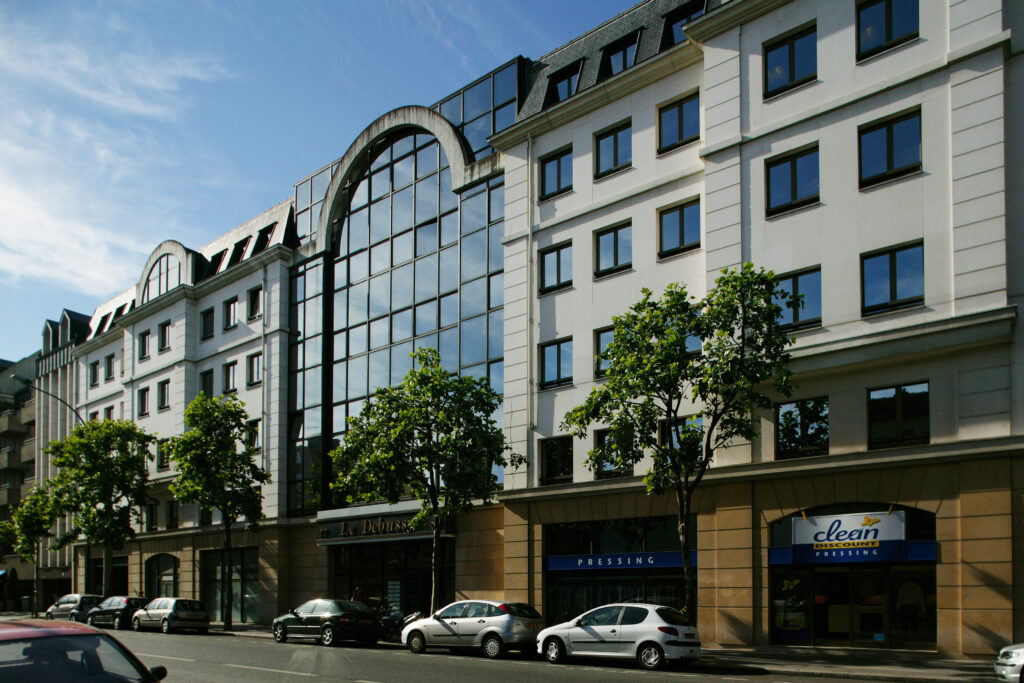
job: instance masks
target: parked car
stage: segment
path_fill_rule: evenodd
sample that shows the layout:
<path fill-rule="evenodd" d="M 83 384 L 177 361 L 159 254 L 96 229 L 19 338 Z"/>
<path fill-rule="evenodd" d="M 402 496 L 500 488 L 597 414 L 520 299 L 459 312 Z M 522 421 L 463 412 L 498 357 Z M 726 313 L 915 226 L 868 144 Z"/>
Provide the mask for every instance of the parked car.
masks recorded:
<path fill-rule="evenodd" d="M 150 602 L 150 598 L 123 596 L 111 596 L 103 600 L 88 612 L 86 618 L 86 623 L 98 626 L 110 626 L 116 629 L 126 629 L 130 627 L 132 618 L 135 612 Z"/>
<path fill-rule="evenodd" d="M 572 620 L 544 629 L 538 636 L 538 653 L 543 654 L 550 663 L 562 662 L 566 656 L 579 655 L 600 657 L 635 658 L 643 669 L 658 669 L 667 660 L 694 660 L 701 655 L 701 646 L 696 630 L 678 609 L 659 605 L 627 603 L 601 606 L 587 612 Z"/>
<path fill-rule="evenodd" d="M 87 613 L 96 605 L 103 600 L 103 596 L 87 594 L 65 594 L 46 610 L 45 619 L 64 619 L 85 622 Z"/>
<path fill-rule="evenodd" d="M 155 598 L 140 609 L 136 610 L 132 617 L 132 628 L 137 631 L 147 628 L 159 628 L 162 632 L 167 633 L 181 629 L 193 629 L 205 634 L 209 628 L 209 618 L 206 609 L 199 601 L 177 597 Z"/>
<path fill-rule="evenodd" d="M 80 624 L 37 620 L 24 620 L 0 623 L 0 679 L 6 683 L 27 683 L 90 680 L 102 681 L 111 680 L 155 682 L 168 676 L 165 666 L 147 667 L 116 639 L 92 627 Z"/>
<path fill-rule="evenodd" d="M 1021 669 L 1024 668 L 1024 643 L 1020 643 L 1007 646 L 1001 649 L 998 654 L 994 667 L 996 673 L 1000 680 L 1018 682 L 1024 683 L 1024 674 Z"/>
<path fill-rule="evenodd" d="M 488 658 L 499 658 L 509 649 L 532 651 L 542 624 L 542 616 L 536 609 L 526 603 L 511 603 L 483 600 L 471 600 L 452 603 L 433 615 L 411 622 L 403 628 L 401 640 L 413 653 L 421 653 L 428 647 L 465 648 L 480 648 Z"/>
<path fill-rule="evenodd" d="M 330 647 L 336 645 L 339 640 L 353 640 L 368 646 L 375 645 L 381 634 L 379 615 L 364 603 L 348 600 L 326 599 L 315 599 L 306 602 L 285 614 L 275 618 L 272 624 L 272 631 L 276 642 L 283 643 L 289 638 L 316 638 L 322 645 Z"/>

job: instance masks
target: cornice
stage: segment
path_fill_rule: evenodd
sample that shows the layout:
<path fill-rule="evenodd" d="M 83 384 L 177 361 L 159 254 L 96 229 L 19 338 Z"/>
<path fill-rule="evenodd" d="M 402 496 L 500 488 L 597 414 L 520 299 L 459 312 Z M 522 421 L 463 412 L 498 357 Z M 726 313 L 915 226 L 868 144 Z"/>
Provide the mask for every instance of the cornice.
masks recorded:
<path fill-rule="evenodd" d="M 774 10 L 793 0 L 729 0 L 717 10 L 704 15 L 686 25 L 685 34 L 693 41 L 701 43 L 739 25 L 749 22 Z"/>

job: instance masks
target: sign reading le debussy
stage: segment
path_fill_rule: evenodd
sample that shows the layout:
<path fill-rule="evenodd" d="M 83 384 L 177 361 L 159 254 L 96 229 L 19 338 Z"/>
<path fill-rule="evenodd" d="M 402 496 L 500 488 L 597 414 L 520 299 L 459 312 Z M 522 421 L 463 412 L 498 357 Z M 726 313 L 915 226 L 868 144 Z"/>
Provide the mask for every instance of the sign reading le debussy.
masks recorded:
<path fill-rule="evenodd" d="M 887 561 L 902 559 L 905 536 L 905 513 L 901 511 L 877 512 L 813 517 L 794 517 L 792 523 L 794 562 L 828 562 Z"/>

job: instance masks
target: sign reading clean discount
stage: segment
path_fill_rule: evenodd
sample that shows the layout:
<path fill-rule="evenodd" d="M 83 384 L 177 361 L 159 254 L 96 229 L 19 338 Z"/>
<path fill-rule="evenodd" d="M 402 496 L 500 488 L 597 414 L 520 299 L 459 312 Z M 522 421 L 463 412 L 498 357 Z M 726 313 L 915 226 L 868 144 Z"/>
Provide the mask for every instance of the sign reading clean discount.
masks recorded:
<path fill-rule="evenodd" d="M 905 527 L 905 513 L 901 511 L 879 512 L 809 517 L 793 517 L 792 530 L 794 562 L 803 563 L 835 563 L 891 561 L 904 559 Z"/>

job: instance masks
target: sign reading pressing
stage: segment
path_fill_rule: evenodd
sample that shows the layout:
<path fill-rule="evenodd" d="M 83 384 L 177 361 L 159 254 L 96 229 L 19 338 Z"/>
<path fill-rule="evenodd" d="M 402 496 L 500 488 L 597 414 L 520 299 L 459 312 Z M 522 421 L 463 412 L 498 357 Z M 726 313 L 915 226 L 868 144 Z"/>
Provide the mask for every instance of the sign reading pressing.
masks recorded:
<path fill-rule="evenodd" d="M 896 561 L 904 559 L 905 531 L 905 513 L 901 511 L 879 512 L 810 517 L 794 517 L 792 521 L 793 561 L 799 563 L 834 563 Z"/>
<path fill-rule="evenodd" d="M 653 551 L 641 552 L 636 552 L 557 556 L 544 557 L 544 569 L 550 571 L 618 570 L 624 569 L 677 568 L 683 567 L 682 551 Z M 696 551 L 691 551 L 691 563 L 696 567 Z"/>

